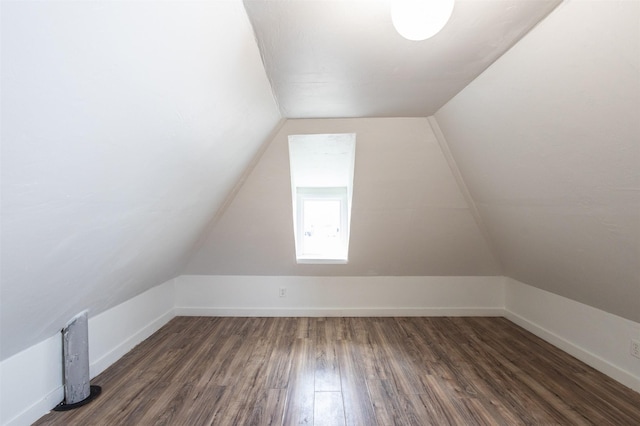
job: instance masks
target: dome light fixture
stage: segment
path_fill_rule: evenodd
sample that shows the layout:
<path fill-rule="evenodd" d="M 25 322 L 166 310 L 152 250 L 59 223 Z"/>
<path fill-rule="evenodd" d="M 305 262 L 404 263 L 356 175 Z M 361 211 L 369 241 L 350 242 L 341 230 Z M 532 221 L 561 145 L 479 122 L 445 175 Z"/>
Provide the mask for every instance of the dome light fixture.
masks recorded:
<path fill-rule="evenodd" d="M 391 16 L 394 27 L 399 34 L 408 40 L 419 41 L 425 40 L 437 34 L 447 23 L 452 13 L 454 6 L 454 0 L 391 0 Z"/>

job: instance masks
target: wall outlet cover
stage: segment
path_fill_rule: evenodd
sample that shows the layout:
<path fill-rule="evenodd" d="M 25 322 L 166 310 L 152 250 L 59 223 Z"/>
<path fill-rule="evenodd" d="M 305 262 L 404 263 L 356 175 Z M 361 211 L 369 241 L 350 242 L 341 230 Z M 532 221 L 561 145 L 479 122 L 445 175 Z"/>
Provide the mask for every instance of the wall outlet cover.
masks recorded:
<path fill-rule="evenodd" d="M 632 339 L 631 344 L 631 355 L 635 357 L 640 359 L 640 341 Z"/>

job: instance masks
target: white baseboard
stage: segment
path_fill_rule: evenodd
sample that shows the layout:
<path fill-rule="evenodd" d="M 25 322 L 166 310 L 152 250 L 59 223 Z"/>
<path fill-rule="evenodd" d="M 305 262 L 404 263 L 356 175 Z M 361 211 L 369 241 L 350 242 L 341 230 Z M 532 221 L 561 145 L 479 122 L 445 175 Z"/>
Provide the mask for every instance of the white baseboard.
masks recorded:
<path fill-rule="evenodd" d="M 504 310 L 500 308 L 219 308 L 197 307 L 177 307 L 175 310 L 176 316 L 204 316 L 237 317 L 366 317 L 370 316 L 375 317 L 440 316 L 479 316 L 488 317 L 495 316 L 500 317 L 504 315 Z"/>
<path fill-rule="evenodd" d="M 62 386 L 62 335 L 59 333 L 4 360 L 0 364 L 0 424 L 13 426 L 30 425 L 62 400 L 64 393 Z"/>
<path fill-rule="evenodd" d="M 174 281 L 170 280 L 143 293 L 105 312 L 90 319 L 89 324 L 90 372 L 91 379 L 99 374 L 132 349 L 159 329 L 174 317 Z"/>
<path fill-rule="evenodd" d="M 514 313 L 505 310 L 504 313 L 505 318 L 576 358 L 595 369 L 603 373 L 626 386 L 640 393 L 640 380 L 632 374 L 612 364 L 606 360 L 596 355 L 566 339 Z"/>
<path fill-rule="evenodd" d="M 406 315 L 418 315 L 449 314 L 454 315 L 480 313 L 487 309 L 498 310 L 504 307 L 504 286 L 503 277 L 379 277 L 269 276 L 181 276 L 176 279 L 176 306 L 178 315 L 199 311 L 214 314 L 224 312 L 230 315 L 270 315 L 342 315 L 393 315 L 397 312 Z M 287 293 L 285 297 L 279 297 L 281 288 Z"/>
<path fill-rule="evenodd" d="M 631 339 L 638 339 L 640 335 L 640 324 L 611 314 L 581 303 L 528 285 L 512 279 L 507 279 L 504 317 L 583 362 L 635 391 L 640 392 L 640 360 L 631 356 L 630 349 Z"/>
<path fill-rule="evenodd" d="M 90 365 L 91 377 L 94 377 L 101 373 L 127 353 L 137 345 L 145 340 L 176 316 L 172 310 L 160 316 L 126 339 L 107 353 L 94 361 Z"/>
<path fill-rule="evenodd" d="M 60 403 L 64 398 L 64 389 L 62 384 L 41 399 L 25 409 L 19 414 L 2 425 L 6 426 L 24 426 L 32 424 L 40 418 L 43 414 L 48 412 L 53 407 Z"/>

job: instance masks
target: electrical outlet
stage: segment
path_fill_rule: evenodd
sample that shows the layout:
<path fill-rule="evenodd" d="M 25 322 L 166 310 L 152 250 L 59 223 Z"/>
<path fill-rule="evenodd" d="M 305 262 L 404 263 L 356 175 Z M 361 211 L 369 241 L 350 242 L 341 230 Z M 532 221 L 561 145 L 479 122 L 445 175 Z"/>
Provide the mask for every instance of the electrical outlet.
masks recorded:
<path fill-rule="evenodd" d="M 640 341 L 634 340 L 632 340 L 631 343 L 631 355 L 637 358 L 640 358 Z"/>
<path fill-rule="evenodd" d="M 282 287 L 284 288 L 279 288 L 279 297 L 286 297 L 286 288 Z"/>

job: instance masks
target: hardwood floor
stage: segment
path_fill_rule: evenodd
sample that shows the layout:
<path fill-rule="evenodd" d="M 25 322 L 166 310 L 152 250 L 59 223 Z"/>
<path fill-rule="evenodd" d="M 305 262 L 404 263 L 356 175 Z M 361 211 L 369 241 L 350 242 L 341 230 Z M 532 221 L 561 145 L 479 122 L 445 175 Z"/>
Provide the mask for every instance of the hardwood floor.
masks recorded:
<path fill-rule="evenodd" d="M 102 395 L 91 403 L 74 411 L 49 413 L 35 425 L 445 425 L 640 425 L 640 395 L 598 372 L 502 318 L 245 318 L 177 317 L 91 382 L 102 387 Z"/>

